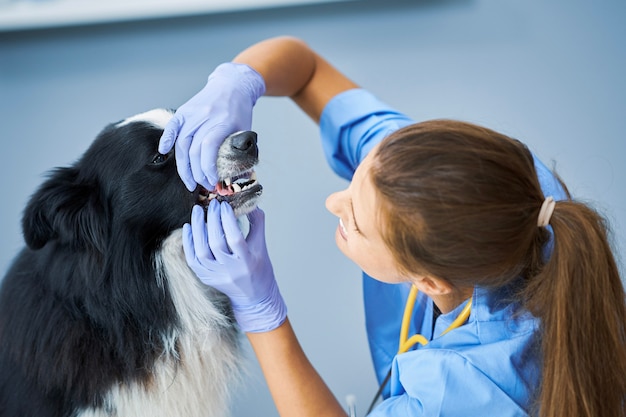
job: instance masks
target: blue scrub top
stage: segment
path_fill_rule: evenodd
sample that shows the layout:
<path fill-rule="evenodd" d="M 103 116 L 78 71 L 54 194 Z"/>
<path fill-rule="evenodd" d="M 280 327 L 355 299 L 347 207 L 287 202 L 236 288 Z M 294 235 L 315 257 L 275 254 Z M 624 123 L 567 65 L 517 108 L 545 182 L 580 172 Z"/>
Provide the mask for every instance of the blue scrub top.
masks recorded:
<path fill-rule="evenodd" d="M 384 400 L 369 416 L 475 416 L 479 415 L 526 416 L 532 393 L 539 383 L 540 373 L 536 339 L 539 322 L 528 313 L 519 314 L 515 306 L 500 301 L 507 298 L 506 289 L 490 290 L 476 286 L 473 294 L 471 315 L 465 324 L 443 336 L 439 336 L 459 314 L 465 303 L 436 319 L 433 332 L 433 301 L 420 292 L 416 301 L 409 334 L 419 333 L 431 341 L 425 346 L 417 345 L 413 350 L 396 356 L 403 310 L 410 288 L 409 284 L 391 284 L 380 282 L 363 273 L 363 285 L 367 335 L 378 382 L 382 382 L 391 367 L 391 380 L 383 394 Z M 322 112 L 320 124 L 322 143 L 327 160 L 334 171 L 343 178 L 350 180 L 359 164 L 373 147 L 392 132 L 415 122 L 405 115 L 393 109 L 362 88 L 340 93 L 330 101 Z M 538 178 L 545 196 L 553 196 L 556 201 L 567 198 L 565 191 L 550 170 L 533 155 Z"/>

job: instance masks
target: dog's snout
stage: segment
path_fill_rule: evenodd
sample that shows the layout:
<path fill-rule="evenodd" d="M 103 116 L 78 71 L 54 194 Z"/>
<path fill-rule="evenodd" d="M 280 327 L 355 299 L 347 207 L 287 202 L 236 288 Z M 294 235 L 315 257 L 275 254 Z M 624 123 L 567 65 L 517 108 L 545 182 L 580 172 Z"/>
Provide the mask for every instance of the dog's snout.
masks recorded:
<path fill-rule="evenodd" d="M 234 135 L 231 142 L 231 146 L 235 151 L 240 152 L 246 153 L 252 155 L 256 157 L 258 155 L 257 140 L 257 136 L 256 132 L 250 131 L 244 131 Z"/>

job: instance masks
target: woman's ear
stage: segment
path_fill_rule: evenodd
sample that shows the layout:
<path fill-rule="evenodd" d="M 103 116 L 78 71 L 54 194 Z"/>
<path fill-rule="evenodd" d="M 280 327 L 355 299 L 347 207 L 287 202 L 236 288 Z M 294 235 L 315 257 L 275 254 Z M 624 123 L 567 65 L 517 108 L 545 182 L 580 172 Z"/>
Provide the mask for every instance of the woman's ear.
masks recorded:
<path fill-rule="evenodd" d="M 428 276 L 423 277 L 414 277 L 410 280 L 418 290 L 430 297 L 442 313 L 448 313 L 461 304 L 465 300 L 472 296 L 473 291 L 473 287 L 460 288 L 453 285 L 446 280 Z"/>
<path fill-rule="evenodd" d="M 432 297 L 437 296 L 447 295 L 453 292 L 454 287 L 450 283 L 445 280 L 432 277 L 427 276 L 423 277 L 414 278 L 410 281 L 418 288 L 418 290 Z"/>

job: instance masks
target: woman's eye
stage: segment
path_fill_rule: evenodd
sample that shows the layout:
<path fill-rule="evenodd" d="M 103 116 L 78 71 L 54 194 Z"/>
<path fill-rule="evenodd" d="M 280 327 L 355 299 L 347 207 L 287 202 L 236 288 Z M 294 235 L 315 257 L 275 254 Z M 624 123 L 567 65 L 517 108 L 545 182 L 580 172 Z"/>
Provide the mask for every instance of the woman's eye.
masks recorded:
<path fill-rule="evenodd" d="M 152 162 L 152 164 L 159 164 L 163 163 L 168 160 L 168 155 L 166 154 L 156 154 Z"/>

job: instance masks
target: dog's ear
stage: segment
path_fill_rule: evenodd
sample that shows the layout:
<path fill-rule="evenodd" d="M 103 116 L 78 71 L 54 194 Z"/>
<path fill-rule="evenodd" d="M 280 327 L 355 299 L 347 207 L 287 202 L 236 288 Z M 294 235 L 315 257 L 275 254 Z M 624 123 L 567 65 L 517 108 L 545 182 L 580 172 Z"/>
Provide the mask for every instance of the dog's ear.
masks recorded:
<path fill-rule="evenodd" d="M 79 248 L 90 246 L 101 252 L 105 245 L 105 238 L 107 229 L 106 220 L 106 207 L 100 204 L 99 191 L 97 185 L 77 182 L 78 170 L 72 166 L 68 168 L 59 168 L 51 172 L 50 176 L 32 196 L 23 214 L 22 225 L 24 238 L 28 246 L 32 249 L 38 249 L 44 246 L 48 241 L 56 239 L 63 243 Z"/>

